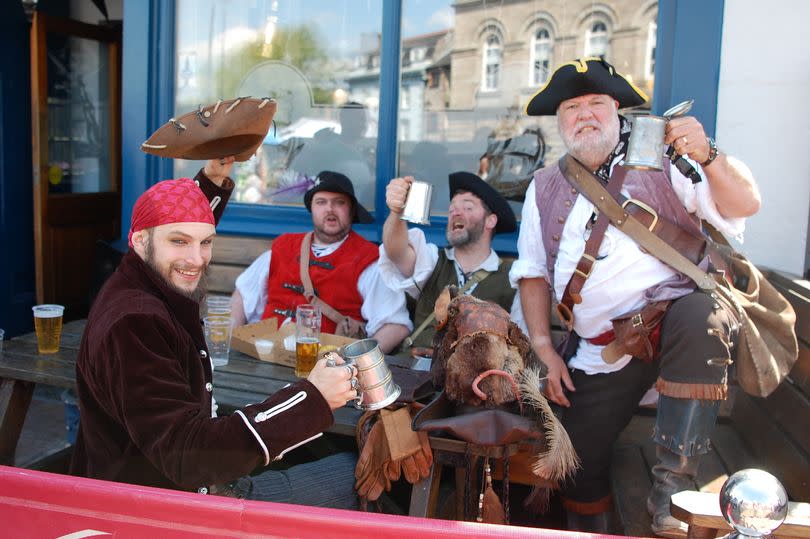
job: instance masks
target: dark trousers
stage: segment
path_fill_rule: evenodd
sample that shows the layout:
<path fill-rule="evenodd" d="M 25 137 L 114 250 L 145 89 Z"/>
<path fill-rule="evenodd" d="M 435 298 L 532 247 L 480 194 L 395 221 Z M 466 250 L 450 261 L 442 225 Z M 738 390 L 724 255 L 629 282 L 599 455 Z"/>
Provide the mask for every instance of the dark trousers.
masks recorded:
<path fill-rule="evenodd" d="M 563 495 L 570 504 L 587 504 L 606 499 L 610 493 L 610 466 L 613 444 L 634 414 L 641 398 L 659 376 L 662 380 L 678 384 L 679 391 L 695 386 L 702 392 L 707 387 L 725 389 L 727 364 L 729 350 L 725 343 L 733 337 L 735 323 L 726 312 L 719 308 L 712 297 L 702 292 L 695 292 L 674 301 L 662 323 L 661 354 L 650 364 L 634 358 L 621 370 L 612 373 L 588 375 L 577 369 L 571 369 L 572 382 L 577 391 L 567 393 L 571 406 L 560 411 L 561 419 L 581 460 L 581 468 L 563 487 Z M 677 431 L 694 433 L 694 429 L 684 428 L 684 424 L 697 420 L 692 414 L 677 418 L 658 418 L 655 435 L 671 438 Z M 698 432 L 696 436 L 708 436 L 708 432 Z M 666 432 L 673 424 L 675 433 Z M 708 429 L 714 425 L 714 415 Z"/>

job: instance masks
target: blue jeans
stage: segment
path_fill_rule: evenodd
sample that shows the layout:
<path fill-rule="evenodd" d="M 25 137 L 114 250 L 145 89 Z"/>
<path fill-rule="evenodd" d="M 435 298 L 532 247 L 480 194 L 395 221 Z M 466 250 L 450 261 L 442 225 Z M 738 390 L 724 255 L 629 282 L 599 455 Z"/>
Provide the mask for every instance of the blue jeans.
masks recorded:
<path fill-rule="evenodd" d="M 353 453 L 343 452 L 311 462 L 297 465 L 283 471 L 267 470 L 260 474 L 240 479 L 234 488 L 247 499 L 342 509 L 358 509 L 357 495 L 354 489 L 356 458 Z"/>

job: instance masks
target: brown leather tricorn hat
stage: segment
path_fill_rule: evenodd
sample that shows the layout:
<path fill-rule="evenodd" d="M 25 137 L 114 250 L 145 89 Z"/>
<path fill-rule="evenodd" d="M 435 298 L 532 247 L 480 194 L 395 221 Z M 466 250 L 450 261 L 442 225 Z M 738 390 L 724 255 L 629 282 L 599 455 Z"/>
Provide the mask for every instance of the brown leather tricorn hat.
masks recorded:
<path fill-rule="evenodd" d="M 266 136 L 277 108 L 277 103 L 274 99 L 245 97 L 229 100 L 220 100 L 213 104 L 200 107 L 196 110 L 170 120 L 156 131 L 140 146 L 144 152 L 163 157 L 196 160 L 214 159 L 234 155 L 236 161 L 246 161 L 253 155 Z"/>

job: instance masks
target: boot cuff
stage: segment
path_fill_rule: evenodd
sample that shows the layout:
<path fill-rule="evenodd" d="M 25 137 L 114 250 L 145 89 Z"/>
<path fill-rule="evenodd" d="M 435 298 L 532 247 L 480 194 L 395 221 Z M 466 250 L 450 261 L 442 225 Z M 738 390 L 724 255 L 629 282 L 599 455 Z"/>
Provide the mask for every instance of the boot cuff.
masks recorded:
<path fill-rule="evenodd" d="M 726 383 L 716 384 L 690 383 L 672 382 L 659 377 L 656 382 L 655 387 L 660 394 L 675 398 L 687 399 L 710 400 L 725 400 L 729 394 Z"/>

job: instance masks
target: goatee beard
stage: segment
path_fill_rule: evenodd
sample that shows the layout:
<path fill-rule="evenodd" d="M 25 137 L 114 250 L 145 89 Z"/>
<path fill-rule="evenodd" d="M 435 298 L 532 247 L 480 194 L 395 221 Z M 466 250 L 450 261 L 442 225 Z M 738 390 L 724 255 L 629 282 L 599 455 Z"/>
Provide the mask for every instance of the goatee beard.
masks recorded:
<path fill-rule="evenodd" d="M 482 237 L 484 230 L 484 224 L 483 221 L 475 225 L 470 227 L 465 230 L 465 234 L 459 237 L 452 238 L 450 230 L 446 235 L 446 239 L 451 246 L 455 248 L 461 248 L 475 243 Z"/>

